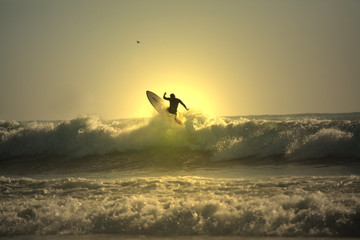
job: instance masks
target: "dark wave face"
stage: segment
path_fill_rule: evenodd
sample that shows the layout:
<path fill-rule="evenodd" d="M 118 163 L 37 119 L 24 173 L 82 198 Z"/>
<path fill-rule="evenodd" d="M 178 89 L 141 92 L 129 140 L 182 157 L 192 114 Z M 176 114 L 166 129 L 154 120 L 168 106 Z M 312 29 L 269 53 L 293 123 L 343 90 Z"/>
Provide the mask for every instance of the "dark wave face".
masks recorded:
<path fill-rule="evenodd" d="M 324 158 L 340 161 L 350 160 L 357 162 L 360 157 L 360 114 L 323 114 L 301 115 L 216 118 L 194 113 L 184 115 L 184 125 L 180 126 L 165 116 L 158 115 L 150 119 L 135 119 L 111 121 L 102 121 L 95 117 L 86 117 L 63 121 L 31 121 L 27 122 L 7 121 L 0 121 L 0 150 L 1 164 L 5 168 L 15 162 L 20 166 L 27 168 L 29 163 L 38 163 L 37 167 L 52 166 L 59 168 L 85 167 L 94 170 L 105 170 L 114 166 L 129 168 L 138 168 L 147 167 L 156 163 L 164 167 L 171 167 L 175 164 L 195 166 L 200 165 L 218 165 L 222 162 L 233 161 L 249 161 L 258 164 L 263 164 L 274 159 L 299 163 L 323 161 Z M 65 167 L 63 161 L 68 161 Z"/>

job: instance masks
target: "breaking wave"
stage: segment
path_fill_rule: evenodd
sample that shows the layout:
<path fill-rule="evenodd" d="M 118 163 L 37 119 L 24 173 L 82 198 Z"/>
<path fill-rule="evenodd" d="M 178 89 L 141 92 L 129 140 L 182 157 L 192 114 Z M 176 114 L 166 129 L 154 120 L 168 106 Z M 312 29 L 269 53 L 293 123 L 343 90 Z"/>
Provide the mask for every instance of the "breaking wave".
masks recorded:
<path fill-rule="evenodd" d="M 118 153 L 145 152 L 155 148 L 160 155 L 169 149 L 175 154 L 179 151 L 188 153 L 195 152 L 207 153 L 210 160 L 228 160 L 246 158 L 266 158 L 276 156 L 291 160 L 299 160 L 328 157 L 341 158 L 360 158 L 360 121 L 357 115 L 345 115 L 334 117 L 330 115 L 326 118 L 321 115 L 282 116 L 246 117 L 211 117 L 196 113 L 190 113 L 183 116 L 185 122 L 183 126 L 178 125 L 165 116 L 158 115 L 150 119 L 133 119 L 110 121 L 103 121 L 96 117 L 87 116 L 65 121 L 31 121 L 27 122 L 7 121 L 0 121 L 0 153 L 1 159 L 34 156 L 55 156 L 76 158 L 94 155 L 102 155 Z M 182 149 L 177 152 L 173 149 Z M 171 157 L 169 152 L 166 157 Z"/>

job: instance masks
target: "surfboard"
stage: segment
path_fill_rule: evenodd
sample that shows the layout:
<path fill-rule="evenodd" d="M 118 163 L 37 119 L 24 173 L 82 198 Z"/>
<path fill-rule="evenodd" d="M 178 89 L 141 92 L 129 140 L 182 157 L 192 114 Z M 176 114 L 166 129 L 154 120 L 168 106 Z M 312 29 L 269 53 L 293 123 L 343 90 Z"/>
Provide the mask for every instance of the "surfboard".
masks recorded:
<path fill-rule="evenodd" d="M 154 93 L 150 91 L 146 91 L 146 94 L 148 99 L 154 108 L 155 108 L 158 113 L 163 114 L 161 113 L 166 113 L 170 116 L 175 116 L 171 114 L 169 112 L 168 114 L 166 102 L 164 100 Z M 181 120 L 179 120 L 176 116 L 175 119 L 175 120 L 179 125 L 183 125 Z"/>
<path fill-rule="evenodd" d="M 164 100 L 154 93 L 150 91 L 146 91 L 146 92 L 148 99 L 152 105 L 157 111 L 157 112 L 162 113 L 166 111 L 166 105 Z"/>

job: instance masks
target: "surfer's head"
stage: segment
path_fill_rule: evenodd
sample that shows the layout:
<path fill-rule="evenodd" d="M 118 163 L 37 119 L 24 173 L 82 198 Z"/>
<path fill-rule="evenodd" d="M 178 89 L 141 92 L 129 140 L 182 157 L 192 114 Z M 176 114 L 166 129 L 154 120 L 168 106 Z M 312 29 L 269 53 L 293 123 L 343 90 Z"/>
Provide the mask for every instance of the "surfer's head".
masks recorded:
<path fill-rule="evenodd" d="M 171 94 L 170 95 L 171 98 L 175 98 L 175 96 L 173 93 Z"/>

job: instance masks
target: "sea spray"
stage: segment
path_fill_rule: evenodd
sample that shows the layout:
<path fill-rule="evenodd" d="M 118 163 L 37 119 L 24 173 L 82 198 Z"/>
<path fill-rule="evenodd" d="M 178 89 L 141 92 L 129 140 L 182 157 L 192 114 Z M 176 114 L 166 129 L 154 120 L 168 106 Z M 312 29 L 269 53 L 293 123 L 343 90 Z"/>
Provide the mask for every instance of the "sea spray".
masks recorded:
<path fill-rule="evenodd" d="M 85 117 L 64 121 L 39 121 L 29 122 L 1 121 L 0 126 L 0 155 L 2 159 L 14 157 L 41 156 L 61 156 L 75 158 L 94 155 L 101 155 L 132 152 L 142 152 L 154 149 L 181 149 L 188 152 L 192 151 L 210 153 L 209 161 L 229 160 L 247 158 L 258 158 L 279 157 L 291 160 L 298 160 L 327 157 L 344 158 L 360 158 L 360 120 L 350 120 L 312 119 L 308 117 L 293 119 L 278 119 L 235 117 L 229 118 L 209 117 L 202 114 L 190 113 L 184 116 L 186 120 L 183 126 L 179 126 L 171 119 L 158 115 L 150 119 L 134 119 L 110 121 L 103 121 L 96 117 Z"/>

